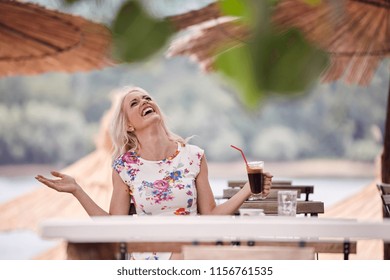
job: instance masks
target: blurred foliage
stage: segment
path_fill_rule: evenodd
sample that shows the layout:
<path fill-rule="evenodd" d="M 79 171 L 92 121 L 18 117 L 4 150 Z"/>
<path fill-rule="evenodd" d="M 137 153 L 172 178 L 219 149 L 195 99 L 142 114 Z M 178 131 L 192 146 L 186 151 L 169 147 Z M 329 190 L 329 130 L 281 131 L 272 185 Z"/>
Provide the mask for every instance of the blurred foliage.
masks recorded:
<path fill-rule="evenodd" d="M 145 60 L 157 52 L 166 44 L 168 40 L 174 33 L 174 29 L 169 21 L 162 19 L 156 19 L 151 16 L 143 9 L 141 4 L 137 1 L 127 1 L 121 7 L 112 25 L 111 29 L 113 37 L 113 56 L 118 60 L 124 62 L 133 62 Z"/>
<path fill-rule="evenodd" d="M 263 109 L 258 112 L 248 112 L 237 100 L 237 94 L 229 88 L 220 87 L 211 76 L 200 73 L 197 65 L 189 63 L 185 58 L 164 59 L 157 57 L 147 63 L 116 67 L 94 72 L 69 75 L 65 74 L 50 74 L 28 77 L 0 78 L 0 164 L 21 163 L 35 163 L 68 164 L 83 157 L 94 149 L 94 138 L 97 134 L 100 119 L 105 111 L 110 107 L 110 93 L 113 89 L 127 85 L 138 85 L 148 90 L 158 103 L 167 116 L 168 125 L 173 131 L 184 137 L 194 136 L 190 142 L 205 148 L 209 161 L 220 161 L 241 160 L 241 155 L 229 147 L 233 144 L 243 148 L 248 158 L 270 161 L 280 161 L 313 158 L 343 158 L 372 161 L 381 150 L 382 145 L 381 140 L 373 136 L 371 128 L 376 127 L 383 131 L 388 81 L 387 69 L 385 65 L 381 67 L 369 87 L 348 86 L 340 82 L 332 84 L 319 85 L 308 91 L 304 97 L 293 99 L 287 99 L 276 96 L 262 101 Z"/>

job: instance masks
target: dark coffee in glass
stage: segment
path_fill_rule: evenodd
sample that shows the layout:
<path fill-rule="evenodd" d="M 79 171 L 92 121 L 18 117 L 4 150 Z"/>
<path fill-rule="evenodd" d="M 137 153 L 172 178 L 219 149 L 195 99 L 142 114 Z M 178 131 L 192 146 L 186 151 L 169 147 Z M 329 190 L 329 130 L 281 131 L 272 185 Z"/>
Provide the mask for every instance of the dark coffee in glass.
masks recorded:
<path fill-rule="evenodd" d="M 258 161 L 254 162 L 248 162 L 247 169 L 248 177 L 251 190 L 252 194 L 258 194 L 262 192 L 263 191 L 264 183 L 264 177 L 263 173 L 264 163 L 263 161 Z"/>

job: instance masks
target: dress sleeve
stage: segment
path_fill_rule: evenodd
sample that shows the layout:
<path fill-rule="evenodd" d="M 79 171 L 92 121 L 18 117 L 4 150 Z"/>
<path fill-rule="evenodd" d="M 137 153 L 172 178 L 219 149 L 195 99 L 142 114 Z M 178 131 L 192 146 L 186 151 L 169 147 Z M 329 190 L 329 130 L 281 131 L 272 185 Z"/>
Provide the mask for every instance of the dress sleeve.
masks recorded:
<path fill-rule="evenodd" d="M 192 162 L 192 165 L 195 170 L 194 171 L 196 177 L 200 171 L 200 169 L 201 161 L 204 155 L 204 150 L 199 147 L 194 145 L 190 145 L 190 151 L 189 155 L 190 159 L 190 162 Z"/>
<path fill-rule="evenodd" d="M 113 161 L 112 168 L 120 174 L 123 169 L 125 165 L 124 166 L 124 162 L 122 158 L 122 155 L 118 157 Z"/>

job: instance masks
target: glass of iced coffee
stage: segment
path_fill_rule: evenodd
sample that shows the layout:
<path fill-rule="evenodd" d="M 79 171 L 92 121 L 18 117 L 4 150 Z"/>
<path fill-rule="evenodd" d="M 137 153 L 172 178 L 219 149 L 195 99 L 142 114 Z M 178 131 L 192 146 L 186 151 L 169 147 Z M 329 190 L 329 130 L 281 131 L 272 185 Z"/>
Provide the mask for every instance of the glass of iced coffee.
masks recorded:
<path fill-rule="evenodd" d="M 263 172 L 264 168 L 264 162 L 262 161 L 251 161 L 247 163 L 247 170 L 249 182 L 252 194 L 253 194 L 251 198 L 252 199 L 261 199 L 263 198 L 261 194 L 263 192 L 264 184 L 264 176 Z"/>

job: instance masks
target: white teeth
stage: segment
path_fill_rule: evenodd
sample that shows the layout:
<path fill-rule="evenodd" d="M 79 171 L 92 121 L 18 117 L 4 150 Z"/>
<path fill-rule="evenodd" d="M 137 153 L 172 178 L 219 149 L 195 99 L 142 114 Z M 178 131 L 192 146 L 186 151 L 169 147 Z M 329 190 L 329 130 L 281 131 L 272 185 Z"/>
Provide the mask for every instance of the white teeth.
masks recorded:
<path fill-rule="evenodd" d="M 149 107 L 148 107 L 144 109 L 142 113 L 142 116 L 144 116 L 150 113 L 153 113 L 154 112 L 153 108 Z"/>

